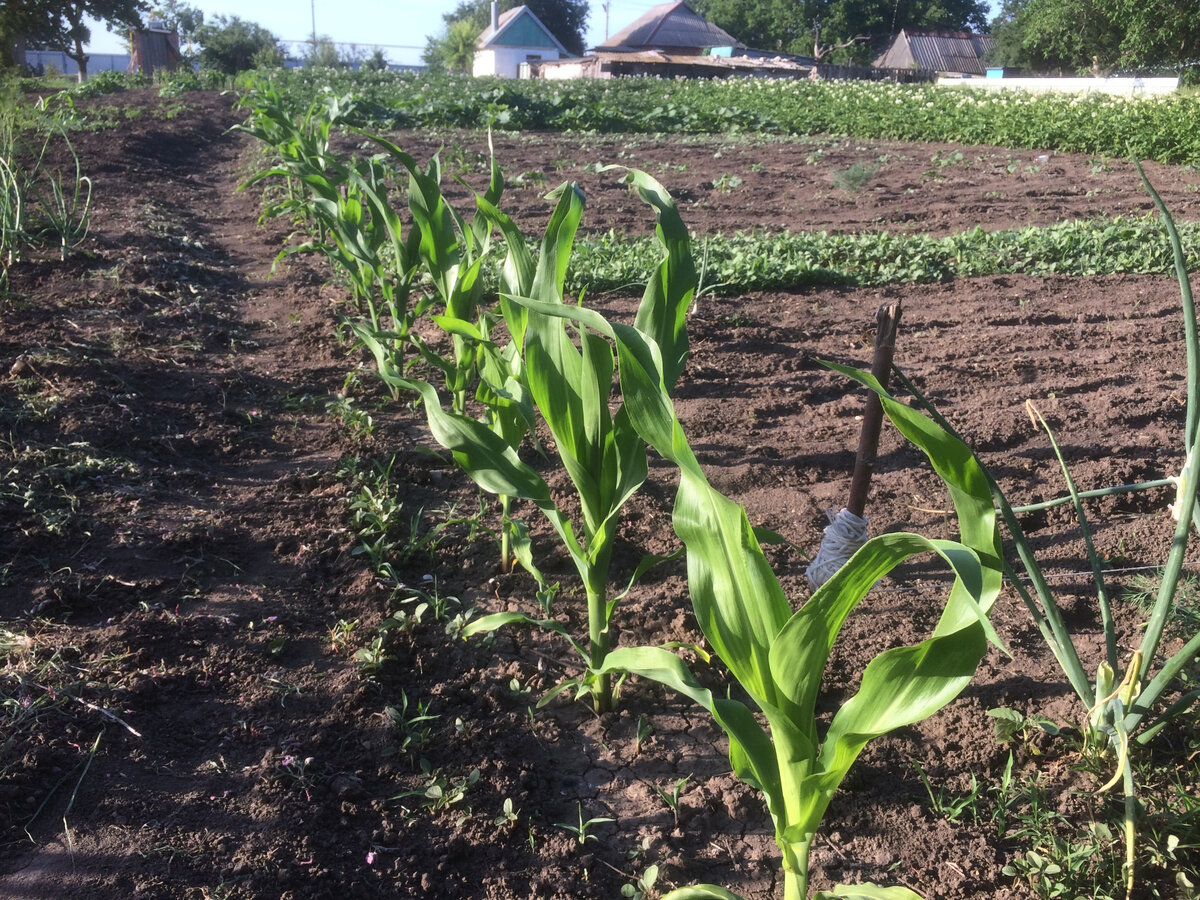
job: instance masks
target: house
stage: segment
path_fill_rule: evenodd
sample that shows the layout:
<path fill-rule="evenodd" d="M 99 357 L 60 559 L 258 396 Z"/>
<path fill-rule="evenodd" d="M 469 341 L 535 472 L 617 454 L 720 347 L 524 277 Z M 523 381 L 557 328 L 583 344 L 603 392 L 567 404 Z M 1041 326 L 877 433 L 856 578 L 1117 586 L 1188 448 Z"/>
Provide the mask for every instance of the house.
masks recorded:
<path fill-rule="evenodd" d="M 746 48 L 743 44 L 693 10 L 685 2 L 670 2 L 654 6 L 631 24 L 594 48 L 597 53 L 633 53 L 655 51 L 668 55 L 701 55 L 712 48 L 721 47 Z"/>
<path fill-rule="evenodd" d="M 714 25 L 683 2 L 670 2 L 654 6 L 632 23 L 595 47 L 585 57 L 536 63 L 531 68 L 534 76 L 553 80 L 586 77 L 607 78 L 621 76 L 692 77 L 721 78 L 736 75 L 770 75 L 780 77 L 804 77 L 810 69 L 795 58 L 751 51 L 724 30 Z"/>
<path fill-rule="evenodd" d="M 572 56 L 530 8 L 522 5 L 499 14 L 498 3 L 493 0 L 491 7 L 491 23 L 478 38 L 473 65 L 473 76 L 518 77 L 529 64 Z"/>
<path fill-rule="evenodd" d="M 907 69 L 957 76 L 983 76 L 987 72 L 982 59 L 995 43 L 991 35 L 966 32 L 905 28 L 898 33 L 887 50 L 874 60 L 873 65 L 878 68 Z"/>

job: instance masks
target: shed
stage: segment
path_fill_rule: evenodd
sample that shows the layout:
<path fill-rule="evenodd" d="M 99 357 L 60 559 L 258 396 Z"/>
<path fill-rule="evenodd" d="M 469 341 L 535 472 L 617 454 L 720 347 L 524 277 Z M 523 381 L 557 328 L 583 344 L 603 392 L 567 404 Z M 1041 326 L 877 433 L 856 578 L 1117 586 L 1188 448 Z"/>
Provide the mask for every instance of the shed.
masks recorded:
<path fill-rule="evenodd" d="M 698 55 L 711 48 L 718 47 L 745 48 L 743 44 L 696 12 L 683 2 L 671 2 L 654 6 L 631 24 L 597 46 L 596 51 L 641 53 L 655 50 L 674 55 Z"/>
<path fill-rule="evenodd" d="M 180 67 L 183 62 L 179 47 L 179 37 L 175 30 L 166 28 L 161 22 L 151 21 L 146 29 L 135 29 L 130 32 L 131 57 L 129 67 L 129 71 L 139 71 L 147 76 L 151 76 L 160 69 L 172 71 Z"/>
<path fill-rule="evenodd" d="M 491 23 L 479 37 L 473 64 L 473 76 L 517 77 L 528 64 L 572 56 L 531 9 L 522 5 L 499 14 L 497 2 L 493 2 Z"/>
<path fill-rule="evenodd" d="M 898 33 L 886 51 L 874 60 L 873 66 L 894 69 L 910 69 L 954 75 L 985 75 L 984 57 L 994 44 L 994 39 L 991 35 L 966 32 L 905 28 Z"/>

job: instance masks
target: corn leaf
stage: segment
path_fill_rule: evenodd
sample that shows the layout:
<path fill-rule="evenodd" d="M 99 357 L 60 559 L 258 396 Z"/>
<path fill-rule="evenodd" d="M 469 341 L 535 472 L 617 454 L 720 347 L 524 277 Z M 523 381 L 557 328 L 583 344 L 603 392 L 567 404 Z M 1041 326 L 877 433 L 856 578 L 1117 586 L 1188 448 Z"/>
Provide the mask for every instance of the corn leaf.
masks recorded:
<path fill-rule="evenodd" d="M 819 891 L 814 895 L 813 900 L 923 900 L 920 896 L 908 888 L 896 886 L 888 887 L 880 887 L 868 882 L 860 885 L 848 885 L 840 884 L 830 891 Z"/>

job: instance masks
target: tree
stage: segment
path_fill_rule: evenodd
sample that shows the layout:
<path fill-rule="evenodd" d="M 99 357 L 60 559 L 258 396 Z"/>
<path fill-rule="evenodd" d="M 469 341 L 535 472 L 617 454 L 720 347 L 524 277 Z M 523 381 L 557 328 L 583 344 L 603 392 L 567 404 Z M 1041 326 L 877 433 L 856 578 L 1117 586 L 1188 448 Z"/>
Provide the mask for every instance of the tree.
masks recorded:
<path fill-rule="evenodd" d="M 344 54 L 340 52 L 336 43 L 328 35 L 322 35 L 313 42 L 308 44 L 303 58 L 306 67 L 321 68 L 337 68 L 342 69 L 349 68 L 355 60 L 352 54 Z"/>
<path fill-rule="evenodd" d="M 280 65 L 283 60 L 283 54 L 277 38 L 269 31 L 256 23 L 243 20 L 236 16 L 215 15 L 211 22 L 206 22 L 197 29 L 195 37 L 201 48 L 199 58 L 202 66 L 232 75 L 245 70 L 266 65 Z"/>
<path fill-rule="evenodd" d="M 999 64 L 1037 71 L 1079 72 L 1184 67 L 1200 56 L 1200 18 L 1196 15 L 1195 0 L 1006 0 L 992 27 L 997 42 L 990 59 Z"/>
<path fill-rule="evenodd" d="M 470 29 L 470 55 L 473 60 L 475 42 L 490 23 L 491 0 L 460 0 L 459 5 L 452 11 L 443 15 L 445 29 L 442 36 L 428 39 L 422 59 L 432 70 L 471 72 L 471 62 L 463 63 L 465 38 Z M 588 0 L 500 0 L 499 9 L 504 12 L 519 5 L 528 7 L 570 54 L 581 55 L 584 49 L 584 40 L 589 10 Z M 452 33 L 452 26 L 459 22 L 467 23 Z M 453 53 L 447 43 L 451 39 L 454 44 Z"/>
<path fill-rule="evenodd" d="M 471 74 L 477 42 L 480 31 L 470 20 L 462 19 L 448 23 L 442 36 L 437 39 L 430 38 L 423 54 L 423 59 L 428 67 L 433 71 Z"/>
<path fill-rule="evenodd" d="M 388 66 L 387 58 L 382 48 L 376 47 L 370 55 L 362 61 L 361 68 L 364 71 L 376 71 L 381 72 L 387 70 Z"/>
<path fill-rule="evenodd" d="M 983 0 L 690 0 L 690 5 L 716 25 L 752 48 L 812 56 L 842 62 L 868 62 L 883 43 L 904 27 L 984 31 L 987 26 L 987 3 Z"/>
<path fill-rule="evenodd" d="M 1006 0 L 992 26 L 996 42 L 988 60 L 1001 65 L 1041 72 L 1075 72 L 1085 70 L 1094 65 L 1110 66 L 1119 54 L 1120 37 L 1115 31 L 1101 0 Z"/>
<path fill-rule="evenodd" d="M 141 27 L 141 14 L 149 9 L 145 0 L 6 0 L 0 14 L 0 37 L 7 47 L 19 37 L 63 52 L 78 65 L 80 81 L 86 80 L 88 56 L 83 48 L 91 39 L 91 31 L 84 21 L 87 17 L 105 22 L 109 30 L 120 27 L 128 28 Z"/>
<path fill-rule="evenodd" d="M 204 24 L 205 14 L 202 10 L 179 0 L 158 0 L 149 12 L 150 17 L 162 21 L 165 27 L 176 32 L 185 42 L 185 52 L 188 57 L 194 55 L 193 46 L 198 31 Z"/>

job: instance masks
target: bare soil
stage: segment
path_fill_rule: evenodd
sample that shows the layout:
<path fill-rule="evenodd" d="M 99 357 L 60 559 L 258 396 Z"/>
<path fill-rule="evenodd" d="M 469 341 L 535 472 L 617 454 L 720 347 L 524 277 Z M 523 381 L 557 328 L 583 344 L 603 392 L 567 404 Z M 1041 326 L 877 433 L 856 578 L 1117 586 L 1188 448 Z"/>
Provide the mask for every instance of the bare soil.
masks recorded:
<path fill-rule="evenodd" d="M 707 880 L 759 900 L 777 892 L 778 853 L 761 799 L 731 777 L 720 732 L 690 703 L 647 682 L 625 684 L 617 712 L 601 718 L 565 698 L 535 710 L 536 697 L 579 668 L 568 647 L 552 636 L 512 629 L 487 642 L 454 641 L 431 619 L 387 643 L 387 658 L 372 676 L 352 660 L 397 601 L 359 555 L 347 503 L 354 472 L 386 465 L 421 533 L 479 506 L 465 478 L 434 454 L 421 418 L 364 374 L 350 390 L 374 429 L 356 432 L 326 408 L 362 360 L 335 332 L 344 292 L 313 259 L 271 263 L 289 236 L 284 222 L 258 223 L 260 196 L 235 189 L 260 159 L 227 95 L 191 94 L 180 104 L 140 90 L 93 102 L 143 110 L 120 128 L 74 138 L 96 193 L 88 253 L 19 262 L 0 322 L 0 625 L 21 638 L 4 668 L 0 773 L 0 896 L 15 898 L 356 897 L 613 898 L 651 862 L 661 865 L 659 889 Z M 1181 469 L 1185 367 L 1178 289 L 1170 277 L 1034 278 L 1018 275 L 879 289 L 837 288 L 701 299 L 689 322 L 693 351 L 678 394 L 682 419 L 716 486 L 747 506 L 750 518 L 814 553 L 829 511 L 845 503 L 864 397 L 816 359 L 869 363 L 875 309 L 897 298 L 905 305 L 897 360 L 979 450 L 1018 504 L 1061 494 L 1054 458 L 1022 408 L 1031 397 L 1056 428 L 1081 489 L 1162 478 Z M 496 135 L 496 155 L 514 183 L 504 207 L 532 234 L 548 211 L 541 194 L 565 178 L 580 180 L 587 196 L 586 228 L 641 233 L 653 225 L 648 210 L 594 163 L 642 166 L 668 185 L 695 233 L 790 229 L 948 233 L 1147 212 L 1151 205 L 1127 162 L 989 148 L 824 140 L 557 136 Z M 1006 591 L 994 619 L 1012 655 L 992 651 L 966 694 L 936 717 L 871 745 L 837 797 L 814 850 L 815 885 L 855 880 L 905 884 L 931 898 L 1036 896 L 1000 868 L 1027 848 L 986 819 L 949 822 L 932 807 L 916 766 L 951 794 L 997 779 L 1011 751 L 1018 779 L 1038 773 L 1059 810 L 1084 824 L 1107 807 L 1065 742 L 999 746 L 985 711 L 1003 705 L 1077 724 L 1084 714 L 1014 592 Z M 936 568 L 916 566 L 879 586 L 847 626 L 825 682 L 832 698 L 846 697 L 865 661 L 890 644 L 918 639 L 935 619 L 947 585 Z M 536 609 L 529 576 L 499 574 L 493 542 L 451 523 L 434 546 L 396 564 L 402 579 L 461 607 Z M 947 495 L 918 452 L 885 428 L 869 508 L 871 528 L 948 536 Z M 1160 565 L 1171 538 L 1168 491 L 1109 498 L 1095 506 L 1096 543 L 1116 570 Z M 617 610 L 621 644 L 699 639 L 679 565 L 657 568 Z M 1098 635 L 1082 544 L 1061 508 L 1028 519 L 1076 630 Z M 672 472 L 660 463 L 627 513 L 617 578 L 627 577 L 642 554 L 671 552 Z M 448 172 L 483 178 L 486 135 L 400 134 L 397 141 L 421 160 L 440 149 Z M 1200 218 L 1200 171 L 1151 165 L 1148 173 L 1180 220 Z M 808 596 L 801 554 L 773 547 L 769 555 L 795 604 Z M 425 742 L 407 749 L 385 709 L 429 713 Z M 539 561 L 570 585 L 569 565 L 529 511 Z M 1123 657 L 1138 640 L 1139 610 L 1119 602 Z M 568 586 L 558 602 L 564 622 L 580 627 L 583 598 Z M 614 317 L 631 316 L 637 297 L 608 294 L 593 301 Z M 879 168 L 854 192 L 833 176 L 859 163 Z M 676 815 L 657 794 L 687 776 Z M 582 845 L 566 828 L 597 816 Z M 358 624 L 337 642 L 338 621 Z"/>

